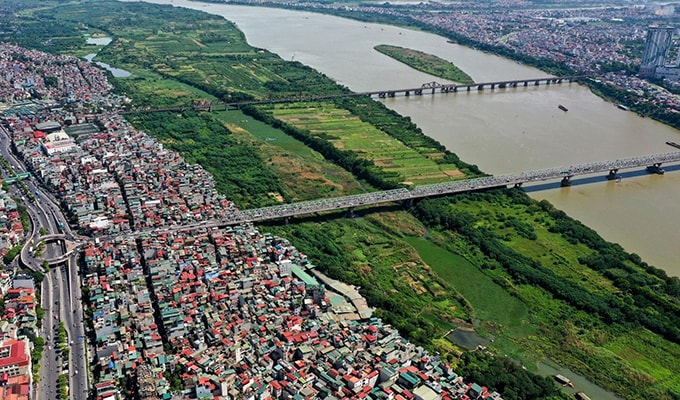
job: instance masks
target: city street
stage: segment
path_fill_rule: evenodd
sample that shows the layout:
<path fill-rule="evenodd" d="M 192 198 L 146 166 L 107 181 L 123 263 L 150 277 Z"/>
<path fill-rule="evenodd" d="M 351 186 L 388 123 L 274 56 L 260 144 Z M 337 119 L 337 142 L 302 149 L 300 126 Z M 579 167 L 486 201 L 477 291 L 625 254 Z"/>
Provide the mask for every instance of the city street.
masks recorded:
<path fill-rule="evenodd" d="M 45 311 L 45 317 L 43 321 L 42 335 L 46 342 L 39 372 L 40 379 L 36 399 L 53 399 L 57 394 L 57 377 L 68 369 L 69 394 L 71 399 L 82 399 L 87 397 L 87 382 L 88 376 L 85 332 L 83 322 L 83 312 L 80 300 L 81 296 L 80 281 L 77 271 L 77 252 L 73 252 L 68 259 L 57 267 L 51 266 L 49 271 L 45 275 L 42 286 L 42 306 Z M 42 255 L 35 258 L 41 229 L 47 234 L 59 234 L 61 228 L 67 239 L 76 240 L 68 225 L 66 218 L 46 191 L 35 183 L 31 177 L 23 181 L 30 193 L 35 194 L 33 202 L 24 194 L 20 194 L 31 220 L 30 234 L 21 253 L 21 261 L 30 268 L 37 271 L 45 272 L 41 264 L 43 259 L 52 259 L 63 255 L 65 249 L 61 242 L 46 244 Z M 10 139 L 4 128 L 0 126 L 0 154 L 17 172 L 26 170 L 22 162 L 16 159 L 10 149 Z M 66 346 L 69 350 L 69 360 L 63 360 L 56 346 L 56 339 L 59 322 L 63 322 L 67 333 Z"/>

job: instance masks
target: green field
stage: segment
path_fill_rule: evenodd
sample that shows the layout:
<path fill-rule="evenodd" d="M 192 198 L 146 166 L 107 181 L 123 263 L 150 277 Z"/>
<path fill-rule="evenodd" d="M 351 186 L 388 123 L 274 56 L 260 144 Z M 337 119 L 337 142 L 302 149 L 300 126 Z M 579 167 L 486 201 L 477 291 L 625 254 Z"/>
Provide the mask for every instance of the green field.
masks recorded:
<path fill-rule="evenodd" d="M 386 171 L 396 173 L 403 178 L 402 183 L 406 185 L 418 185 L 455 179 L 463 176 L 456 166 L 451 164 L 438 164 L 435 159 L 443 154 L 432 153 L 427 157 L 384 132 L 358 118 L 345 109 L 337 108 L 332 102 L 323 103 L 300 103 L 277 105 L 271 108 L 273 116 L 299 129 L 308 131 L 313 135 L 330 141 L 336 148 L 356 152 L 360 157 L 371 161 L 377 166 Z"/>
<path fill-rule="evenodd" d="M 528 315 L 527 307 L 518 299 L 512 296 L 465 258 L 436 245 L 429 241 L 420 238 L 406 237 L 406 242 L 413 246 L 422 258 L 433 270 L 439 276 L 464 297 L 472 306 L 471 319 L 478 318 L 486 322 L 492 322 L 506 328 L 515 328 L 522 325 L 522 321 L 526 319 Z"/>
<path fill-rule="evenodd" d="M 295 201 L 310 200 L 325 197 L 339 196 L 359 193 L 363 191 L 356 179 L 349 173 L 340 167 L 325 160 L 319 153 L 312 150 L 301 142 L 285 134 L 281 131 L 248 116 L 239 111 L 227 111 L 214 114 L 241 142 L 250 144 L 257 147 L 267 165 L 279 178 L 287 199 Z"/>

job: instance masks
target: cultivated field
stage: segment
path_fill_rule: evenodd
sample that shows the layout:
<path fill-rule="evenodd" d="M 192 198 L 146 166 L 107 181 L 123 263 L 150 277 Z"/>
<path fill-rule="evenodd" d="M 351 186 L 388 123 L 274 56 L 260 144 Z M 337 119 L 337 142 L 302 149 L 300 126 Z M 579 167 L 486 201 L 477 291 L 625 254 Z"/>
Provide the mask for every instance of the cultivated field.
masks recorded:
<path fill-rule="evenodd" d="M 325 103 L 298 103 L 277 105 L 271 109 L 274 117 L 300 129 L 307 130 L 316 136 L 326 139 L 340 149 L 353 151 L 386 171 L 398 173 L 403 179 L 403 183 L 409 185 L 417 185 L 452 180 L 464 176 L 453 164 L 439 164 L 434 161 L 443 155 L 434 151 L 425 156 L 378 129 L 374 126 L 366 123 L 346 110 L 335 107 L 333 103 Z"/>

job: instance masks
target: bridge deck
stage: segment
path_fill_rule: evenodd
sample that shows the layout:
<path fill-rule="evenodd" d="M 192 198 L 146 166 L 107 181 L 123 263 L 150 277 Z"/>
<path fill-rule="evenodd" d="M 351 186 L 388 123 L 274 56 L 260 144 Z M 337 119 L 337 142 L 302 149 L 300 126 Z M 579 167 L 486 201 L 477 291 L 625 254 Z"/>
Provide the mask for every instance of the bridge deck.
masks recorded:
<path fill-rule="evenodd" d="M 285 103 L 311 101 L 319 101 L 345 97 L 359 97 L 363 96 L 383 98 L 388 97 L 394 97 L 400 93 L 407 96 L 411 94 L 417 95 L 455 92 L 460 89 L 471 90 L 482 90 L 486 88 L 506 88 L 532 85 L 536 86 L 541 84 L 548 85 L 555 83 L 570 82 L 586 76 L 580 75 L 573 76 L 530 78 L 525 79 L 475 83 L 471 84 L 441 84 L 437 82 L 430 82 L 414 88 L 377 90 L 361 92 L 351 92 L 314 96 L 302 96 L 289 98 L 253 100 L 249 101 L 186 105 L 160 108 L 140 109 L 120 112 L 121 114 L 140 113 L 147 113 L 167 111 L 183 111 L 187 110 L 206 111 L 218 111 L 238 109 L 244 106 L 251 105 Z"/>
<path fill-rule="evenodd" d="M 611 161 L 602 161 L 569 166 L 527 171 L 515 174 L 492 176 L 427 185 L 417 186 L 411 190 L 399 189 L 326 199 L 322 199 L 241 211 L 233 214 L 221 221 L 226 224 L 236 224 L 244 222 L 251 222 L 307 214 L 324 211 L 369 205 L 448 194 L 512 185 L 518 185 L 534 181 L 542 181 L 569 178 L 573 176 L 615 171 L 626 169 L 680 161 L 680 152 L 667 153 L 622 159 Z"/>
<path fill-rule="evenodd" d="M 418 186 L 410 190 L 404 188 L 286 204 L 234 212 L 226 217 L 218 220 L 211 220 L 190 224 L 164 227 L 126 233 L 125 237 L 137 237 L 152 232 L 164 232 L 217 227 L 277 219 L 332 210 L 352 209 L 357 207 L 457 193 L 522 184 L 537 181 L 544 181 L 556 179 L 569 179 L 574 176 L 606 172 L 613 174 L 622 169 L 653 166 L 658 168 L 661 164 L 680 162 L 680 151 L 620 159 L 611 161 L 602 161 L 572 165 L 567 167 L 559 167 L 528 171 L 512 174 L 484 177 Z M 106 240 L 110 237 L 102 237 Z"/>

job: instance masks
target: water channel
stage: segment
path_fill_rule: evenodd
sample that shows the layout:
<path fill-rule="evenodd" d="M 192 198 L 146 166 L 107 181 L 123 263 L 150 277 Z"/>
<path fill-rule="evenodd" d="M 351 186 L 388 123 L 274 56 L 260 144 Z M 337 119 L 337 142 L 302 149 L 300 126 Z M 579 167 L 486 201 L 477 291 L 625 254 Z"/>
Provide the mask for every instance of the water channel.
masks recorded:
<path fill-rule="evenodd" d="M 131 76 L 130 72 L 123 69 L 117 68 L 105 63 L 101 62 L 95 62 L 95 64 L 111 72 L 114 77 L 121 78 L 125 78 Z M 108 37 L 101 37 L 97 38 L 89 38 L 86 40 L 87 44 L 95 45 L 100 46 L 104 46 L 110 43 L 112 39 Z M 93 60 L 96 56 L 96 53 L 90 53 L 83 57 L 89 62 L 93 62 Z"/>
<path fill-rule="evenodd" d="M 421 97 L 400 97 L 384 100 L 387 106 L 411 118 L 428 134 L 441 142 L 467 162 L 476 164 L 487 173 L 497 174 L 672 151 L 665 141 L 680 141 L 680 133 L 675 129 L 620 109 L 604 101 L 576 83 L 549 86 L 490 90 Z M 314 68 L 354 91 L 412 87 L 441 79 L 416 71 L 373 50 L 376 44 L 391 44 L 420 50 L 450 60 L 479 82 L 547 76 L 544 72 L 502 58 L 446 42 L 444 38 L 427 33 L 310 13 L 273 9 L 198 3 L 185 0 L 153 0 L 152 2 L 183 6 L 221 15 L 234 22 L 245 34 L 250 44 L 279 54 L 282 58 L 301 62 Z M 628 251 L 639 254 L 645 261 L 665 270 L 671 275 L 680 276 L 680 263 L 674 253 L 674 247 L 680 240 L 680 200 L 680 173 L 670 172 L 662 176 L 645 174 L 625 175 L 621 181 L 605 181 L 562 188 L 556 183 L 547 190 L 529 191 L 532 197 L 547 200 L 600 233 L 607 240 L 621 244 Z M 568 113 L 557 108 L 559 104 L 567 106 Z"/>

